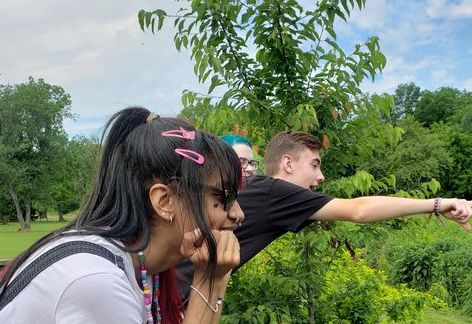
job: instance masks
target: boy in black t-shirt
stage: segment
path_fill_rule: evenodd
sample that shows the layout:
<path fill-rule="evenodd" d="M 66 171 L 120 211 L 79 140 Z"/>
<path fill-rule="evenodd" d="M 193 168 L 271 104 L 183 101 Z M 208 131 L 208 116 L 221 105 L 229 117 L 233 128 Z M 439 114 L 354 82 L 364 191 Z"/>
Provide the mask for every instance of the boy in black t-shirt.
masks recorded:
<path fill-rule="evenodd" d="M 362 197 L 351 199 L 340 199 L 322 195 L 311 190 L 324 180 L 321 165 L 320 151 L 321 147 L 319 140 L 309 133 L 285 131 L 277 134 L 268 144 L 264 158 L 266 168 L 264 176 L 249 177 L 245 186 L 239 193 L 238 201 L 245 215 L 245 220 L 235 233 L 239 241 L 241 262 L 235 270 L 243 265 L 273 241 L 289 231 L 297 232 L 315 220 L 334 221 L 348 221 L 358 223 L 367 223 L 387 220 L 400 216 L 433 212 L 440 218 L 440 214 L 458 223 L 466 230 L 470 230 L 469 220 L 472 215 L 472 202 L 458 199 L 415 199 L 379 196 Z M 177 268 L 184 277 L 192 278 L 191 264 Z M 185 296 L 188 296 L 189 284 L 184 278 L 180 283 Z M 253 158 L 246 156 L 245 160 Z"/>
<path fill-rule="evenodd" d="M 472 214 L 472 202 L 456 199 L 415 199 L 379 196 L 371 196 L 351 199 L 333 198 L 313 212 L 309 219 L 314 220 L 341 221 L 348 221 L 358 223 L 367 223 L 388 220 L 400 216 L 430 212 L 434 212 L 438 215 L 442 214 L 458 223 L 466 230 L 470 229 L 468 222 Z M 324 178 L 320 169 L 321 161 L 319 152 L 320 148 L 320 142 L 310 134 L 302 132 L 295 132 L 285 131 L 277 134 L 270 142 L 267 147 L 264 159 L 266 166 L 265 174 L 275 179 L 283 180 L 307 189 L 317 186 Z M 286 195 L 292 195 L 288 191 Z"/>

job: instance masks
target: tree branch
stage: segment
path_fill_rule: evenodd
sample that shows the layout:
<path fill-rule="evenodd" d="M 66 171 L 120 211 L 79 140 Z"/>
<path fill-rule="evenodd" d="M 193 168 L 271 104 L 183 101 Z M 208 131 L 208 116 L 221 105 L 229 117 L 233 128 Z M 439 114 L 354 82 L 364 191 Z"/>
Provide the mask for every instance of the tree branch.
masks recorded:
<path fill-rule="evenodd" d="M 282 15 L 282 11 L 279 3 L 276 5 L 277 13 L 277 17 L 275 21 L 275 24 L 277 29 L 277 33 L 280 41 L 281 47 L 281 52 L 284 63 L 284 67 L 285 75 L 288 86 L 288 91 L 290 95 L 290 99 L 292 103 L 294 110 L 296 107 L 296 100 L 293 91 L 293 86 L 292 81 L 290 76 L 289 65 L 287 58 L 286 48 L 282 33 L 282 23 L 280 19 Z"/>

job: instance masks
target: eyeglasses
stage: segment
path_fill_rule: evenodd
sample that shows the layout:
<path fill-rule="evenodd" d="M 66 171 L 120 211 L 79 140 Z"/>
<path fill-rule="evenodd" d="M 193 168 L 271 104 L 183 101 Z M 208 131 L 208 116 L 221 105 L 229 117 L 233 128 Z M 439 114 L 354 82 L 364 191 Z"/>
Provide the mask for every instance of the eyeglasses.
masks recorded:
<path fill-rule="evenodd" d="M 208 190 L 215 196 L 219 198 L 224 207 L 224 210 L 226 210 L 228 205 L 235 201 L 236 200 L 238 195 L 238 191 L 232 191 L 228 189 L 223 190 L 213 186 L 207 186 Z"/>
<path fill-rule="evenodd" d="M 246 169 L 250 164 L 252 166 L 254 170 L 257 170 L 258 168 L 259 162 L 255 160 L 250 160 L 240 157 L 242 158 L 239 158 L 242 169 Z"/>
<path fill-rule="evenodd" d="M 227 189 L 223 190 L 219 188 L 213 186 L 207 185 L 208 186 L 204 186 L 212 195 L 218 198 L 223 205 L 224 207 L 225 212 L 226 210 L 228 205 L 229 205 L 235 201 L 236 201 L 238 195 L 238 191 L 231 190 Z M 180 179 L 180 177 L 176 177 L 174 176 L 169 178 L 169 181 L 176 181 Z"/>

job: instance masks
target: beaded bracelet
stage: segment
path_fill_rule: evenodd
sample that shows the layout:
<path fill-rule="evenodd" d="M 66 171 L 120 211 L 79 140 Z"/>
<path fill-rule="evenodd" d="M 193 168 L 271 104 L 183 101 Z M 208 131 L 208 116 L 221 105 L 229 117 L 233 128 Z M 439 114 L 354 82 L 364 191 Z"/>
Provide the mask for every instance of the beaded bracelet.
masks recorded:
<path fill-rule="evenodd" d="M 443 225 L 445 225 L 444 221 L 442 220 L 440 210 L 441 210 L 441 206 L 442 198 L 438 198 L 440 197 L 436 198 L 435 198 L 434 202 L 433 213 L 437 218 L 439 222 Z"/>
<path fill-rule="evenodd" d="M 219 308 L 219 305 L 221 305 L 223 300 L 221 297 L 218 297 L 214 308 L 211 304 L 210 304 L 208 300 L 197 288 L 192 285 L 189 287 L 194 290 L 204 301 L 208 306 L 214 313 L 218 312 Z"/>

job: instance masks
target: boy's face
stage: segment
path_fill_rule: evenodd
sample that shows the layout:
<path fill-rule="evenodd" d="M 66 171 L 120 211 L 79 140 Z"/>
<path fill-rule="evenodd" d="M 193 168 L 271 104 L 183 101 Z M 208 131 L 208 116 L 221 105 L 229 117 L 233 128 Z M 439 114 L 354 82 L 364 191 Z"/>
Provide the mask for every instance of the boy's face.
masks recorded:
<path fill-rule="evenodd" d="M 320 167 L 321 165 L 321 160 L 320 155 L 318 150 L 310 150 L 308 148 L 301 152 L 298 159 L 292 161 L 292 168 L 293 172 L 288 180 L 293 183 L 299 186 L 303 187 L 307 189 L 311 189 L 319 185 L 325 179 Z"/>

